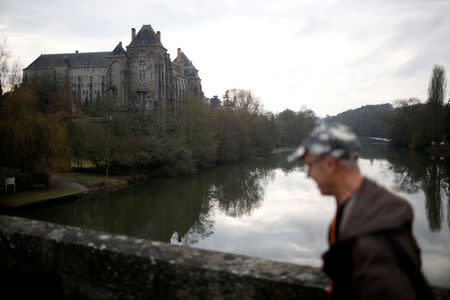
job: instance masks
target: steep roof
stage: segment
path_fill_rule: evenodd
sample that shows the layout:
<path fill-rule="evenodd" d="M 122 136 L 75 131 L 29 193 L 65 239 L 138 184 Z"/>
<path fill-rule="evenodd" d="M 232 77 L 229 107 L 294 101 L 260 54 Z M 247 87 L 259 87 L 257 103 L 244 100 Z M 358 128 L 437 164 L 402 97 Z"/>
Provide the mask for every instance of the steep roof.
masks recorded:
<path fill-rule="evenodd" d="M 193 64 L 192 63 L 184 53 L 185 52 L 181 52 L 181 55 L 180 55 L 184 62 L 185 67 L 192 66 L 193 68 Z M 175 63 L 179 63 L 178 61 L 178 57 L 177 57 L 172 61 Z"/>
<path fill-rule="evenodd" d="M 128 46 L 129 47 L 151 46 L 162 46 L 162 45 L 153 29 L 150 25 L 143 25 L 135 37 Z"/>
<path fill-rule="evenodd" d="M 72 68 L 83 67 L 107 67 L 107 62 L 106 57 L 112 53 L 110 52 L 93 52 L 89 53 L 77 53 L 55 54 L 42 54 L 33 62 L 27 67 L 23 70 L 44 69 L 50 69 L 59 66 L 67 66 Z"/>
<path fill-rule="evenodd" d="M 192 63 L 184 53 L 185 52 L 181 52 L 180 54 L 181 58 L 184 62 L 184 74 L 182 75 L 189 77 L 198 77 L 198 71 L 194 66 Z M 173 62 L 176 66 L 178 70 L 179 68 L 179 64 L 178 57 L 173 60 Z"/>
<path fill-rule="evenodd" d="M 193 67 L 185 67 L 184 70 L 184 75 L 188 77 L 198 77 L 198 70 L 197 70 Z"/>
<path fill-rule="evenodd" d="M 114 56 L 126 55 L 126 51 L 124 50 L 122 46 L 122 42 L 119 42 L 117 46 L 115 48 L 111 53 L 111 54 L 109 55 Z"/>

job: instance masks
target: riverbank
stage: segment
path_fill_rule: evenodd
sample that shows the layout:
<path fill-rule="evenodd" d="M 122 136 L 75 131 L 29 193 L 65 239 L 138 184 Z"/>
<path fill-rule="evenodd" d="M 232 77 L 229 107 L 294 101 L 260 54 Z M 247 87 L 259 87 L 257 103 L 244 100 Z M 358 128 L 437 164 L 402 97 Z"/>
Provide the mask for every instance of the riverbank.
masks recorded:
<path fill-rule="evenodd" d="M 129 181 L 126 177 L 106 177 L 102 175 L 71 172 L 72 173 L 57 173 L 51 174 L 49 188 L 44 190 L 40 190 L 19 192 L 7 192 L 0 194 L 0 209 L 15 209 L 38 204 L 45 202 L 71 197 L 88 192 L 93 192 L 104 189 L 108 189 L 113 190 L 122 188 L 127 186 Z"/>
<path fill-rule="evenodd" d="M 431 146 L 424 148 L 425 152 L 433 156 L 438 157 L 450 157 L 450 144 L 444 144 L 446 145 Z"/>

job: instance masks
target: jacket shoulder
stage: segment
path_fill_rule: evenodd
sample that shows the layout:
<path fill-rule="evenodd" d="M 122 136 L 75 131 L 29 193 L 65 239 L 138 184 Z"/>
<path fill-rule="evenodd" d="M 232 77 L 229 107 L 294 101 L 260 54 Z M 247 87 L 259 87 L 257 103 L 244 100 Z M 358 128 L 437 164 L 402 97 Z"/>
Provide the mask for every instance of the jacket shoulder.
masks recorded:
<path fill-rule="evenodd" d="M 412 225 L 413 213 L 411 206 L 406 199 L 381 186 L 369 179 L 365 178 L 359 189 L 357 190 L 345 209 L 344 215 L 340 229 L 340 237 L 348 239 L 381 231 L 394 230 Z"/>

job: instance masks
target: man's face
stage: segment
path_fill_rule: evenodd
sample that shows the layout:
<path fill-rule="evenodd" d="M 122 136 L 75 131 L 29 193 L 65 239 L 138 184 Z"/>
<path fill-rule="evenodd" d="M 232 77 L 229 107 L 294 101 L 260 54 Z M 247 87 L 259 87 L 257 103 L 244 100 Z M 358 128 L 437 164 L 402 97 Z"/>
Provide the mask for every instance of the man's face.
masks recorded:
<path fill-rule="evenodd" d="M 322 195 L 330 195 L 329 173 L 329 169 L 327 163 L 328 157 L 323 157 L 307 153 L 304 157 L 304 161 L 308 168 L 307 172 L 307 176 L 313 179 L 316 183 Z"/>

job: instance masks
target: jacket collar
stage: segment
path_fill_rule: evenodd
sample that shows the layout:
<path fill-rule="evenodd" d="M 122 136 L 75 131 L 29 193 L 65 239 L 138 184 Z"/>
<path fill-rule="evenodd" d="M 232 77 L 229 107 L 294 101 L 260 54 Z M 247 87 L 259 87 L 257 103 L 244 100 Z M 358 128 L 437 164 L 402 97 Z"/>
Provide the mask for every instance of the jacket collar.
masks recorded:
<path fill-rule="evenodd" d="M 411 207 L 405 199 L 380 186 L 370 179 L 364 178 L 363 182 L 356 192 L 351 197 L 345 208 L 339 228 L 339 239 L 343 240 L 355 238 L 364 235 L 382 231 L 398 229 L 406 225 L 410 226 L 412 222 L 413 214 Z"/>

